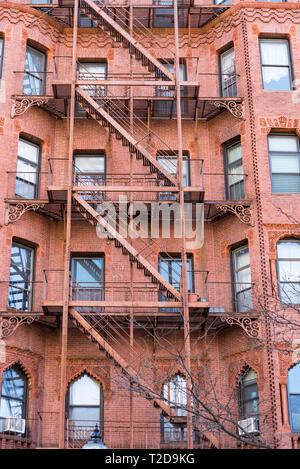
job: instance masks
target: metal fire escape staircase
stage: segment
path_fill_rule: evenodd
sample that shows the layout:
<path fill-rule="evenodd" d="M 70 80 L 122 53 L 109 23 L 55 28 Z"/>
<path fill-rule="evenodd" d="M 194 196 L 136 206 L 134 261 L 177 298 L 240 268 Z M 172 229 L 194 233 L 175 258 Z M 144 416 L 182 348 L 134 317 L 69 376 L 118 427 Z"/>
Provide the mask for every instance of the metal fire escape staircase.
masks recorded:
<path fill-rule="evenodd" d="M 141 160 L 144 166 L 148 167 L 151 174 L 155 174 L 157 185 L 177 188 L 176 171 L 174 164 L 174 156 L 166 144 L 139 119 L 135 115 L 130 123 L 130 112 L 125 104 L 100 85 L 90 85 L 76 86 L 76 99 L 80 106 L 85 111 L 102 126 L 108 128 L 110 134 L 114 134 L 116 139 L 122 141 L 122 145 L 128 147 L 130 154 L 135 155 L 136 159 Z M 79 307 L 69 309 L 71 320 L 89 337 L 92 342 L 96 342 L 114 362 L 130 379 L 132 383 L 143 388 L 145 397 L 151 400 L 155 406 L 160 408 L 164 416 L 169 419 L 172 424 L 186 425 L 186 419 L 173 413 L 170 407 L 163 399 L 156 397 L 154 392 L 140 373 L 136 369 L 139 358 L 134 348 L 128 351 L 125 343 L 119 354 L 120 344 L 113 343 L 117 336 L 121 340 L 127 332 L 119 325 L 113 329 L 112 318 L 106 320 L 109 316 L 93 314 L 85 315 Z M 95 185 L 95 194 L 93 202 L 85 197 L 84 191 L 73 191 L 73 205 L 89 223 L 99 226 L 107 235 L 108 239 L 112 240 L 117 248 L 121 248 L 123 254 L 128 255 L 131 262 L 136 264 L 137 268 L 144 271 L 145 276 L 149 277 L 152 283 L 158 285 L 158 290 L 168 302 L 168 298 L 182 303 L 182 294 L 166 278 L 147 258 L 153 254 L 157 259 L 158 251 L 151 249 L 151 244 L 144 240 L 137 242 L 129 241 L 119 234 L 116 228 L 105 218 L 99 214 L 95 208 L 95 200 L 97 203 L 97 188 Z M 102 3 L 96 5 L 92 0 L 80 0 L 80 9 L 102 29 L 108 32 L 117 42 L 121 42 L 124 48 L 128 48 L 130 53 L 159 78 L 167 82 L 174 79 L 172 73 L 154 57 L 133 37 L 125 30 L 125 19 L 118 13 L 118 22 L 124 22 L 123 28 L 112 17 L 112 10 Z M 157 159 L 158 152 L 161 158 L 163 153 L 168 163 L 163 166 Z M 99 203 L 104 202 L 101 194 Z"/>
<path fill-rule="evenodd" d="M 113 8 L 106 5 L 104 1 L 97 2 L 97 3 L 92 0 L 80 0 L 79 7 L 91 20 L 99 26 L 99 28 L 107 32 L 116 42 L 120 42 L 124 48 L 129 49 L 129 54 L 134 55 L 137 60 L 141 60 L 142 66 L 147 66 L 149 71 L 154 73 L 162 79 L 167 80 L 174 80 L 173 74 L 158 60 L 140 43 L 141 38 L 147 38 L 147 29 L 141 24 L 135 25 L 136 37 L 125 30 L 129 28 L 128 19 L 128 14 L 125 8 L 118 7 L 117 19 Z"/>

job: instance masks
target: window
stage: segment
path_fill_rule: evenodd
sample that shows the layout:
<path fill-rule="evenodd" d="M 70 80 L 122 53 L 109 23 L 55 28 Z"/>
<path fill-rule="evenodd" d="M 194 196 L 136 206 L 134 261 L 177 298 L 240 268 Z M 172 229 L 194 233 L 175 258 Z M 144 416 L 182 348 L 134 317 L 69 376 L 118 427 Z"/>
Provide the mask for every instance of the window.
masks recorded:
<path fill-rule="evenodd" d="M 92 20 L 80 10 L 79 9 L 78 22 L 78 27 L 91 28 L 97 28 L 98 26 L 98 24 Z"/>
<path fill-rule="evenodd" d="M 107 79 L 107 63 L 104 61 L 87 62 L 82 60 L 78 65 L 77 76 L 78 74 L 78 80 L 86 80 L 88 84 L 81 85 L 81 87 L 92 99 L 97 100 L 97 99 L 107 95 L 107 87 L 103 85 L 89 85 L 87 80 L 102 80 Z M 76 103 L 76 113 L 83 114 L 87 113 L 80 107 L 79 103 Z"/>
<path fill-rule="evenodd" d="M 165 6 L 168 8 L 154 8 L 153 13 L 153 27 L 162 28 L 167 28 L 174 27 L 174 9 L 172 8 L 173 4 L 173 0 L 153 0 L 153 4 L 161 6 L 161 7 Z M 183 8 L 178 8 L 178 27 L 184 27 L 184 12 Z M 183 0 L 178 0 L 178 6 L 183 5 Z"/>
<path fill-rule="evenodd" d="M 31 4 L 52 4 L 52 0 L 31 0 Z"/>
<path fill-rule="evenodd" d="M 105 185 L 105 174 L 106 170 L 105 165 L 106 161 L 105 154 L 101 153 L 93 154 L 88 154 L 82 153 L 74 155 L 74 160 L 75 182 L 76 185 Z"/>
<path fill-rule="evenodd" d="M 255 372 L 249 367 L 243 374 L 240 379 L 239 384 L 239 407 L 240 419 L 246 419 L 252 417 L 259 417 L 259 397 L 257 383 L 257 376 Z"/>
<path fill-rule="evenodd" d="M 33 283 L 34 271 L 33 272 L 35 249 L 13 242 L 11 250 L 11 263 L 10 268 L 9 293 L 8 306 L 24 311 L 31 311 L 32 309 Z"/>
<path fill-rule="evenodd" d="M 104 300 L 104 257 L 72 257 L 71 265 L 73 292 L 73 299 L 82 300 L 99 301 Z"/>
<path fill-rule="evenodd" d="M 39 171 L 41 147 L 38 145 L 21 138 L 20 137 L 18 145 L 18 153 L 17 168 L 15 192 L 16 195 L 27 199 L 38 199 L 38 193 Z"/>
<path fill-rule="evenodd" d="M 182 263 L 180 255 L 173 254 L 168 257 L 164 256 L 159 256 L 158 261 L 158 268 L 159 272 L 172 286 L 178 290 L 180 289 L 181 273 Z M 194 292 L 194 271 L 193 260 L 192 256 L 187 256 L 187 269 L 188 291 L 190 293 Z M 179 312 L 179 308 L 159 308 L 163 312 Z M 165 294 L 159 291 L 159 301 L 169 301 Z"/>
<path fill-rule="evenodd" d="M 4 51 L 4 38 L 2 37 L 0 37 L 0 80 L 2 76 L 3 59 Z"/>
<path fill-rule="evenodd" d="M 103 395 L 100 383 L 85 373 L 75 381 L 71 383 L 66 397 L 68 418 L 69 418 L 69 437 L 72 441 L 75 447 L 79 447 L 81 448 L 84 442 L 89 439 L 96 425 L 102 430 L 102 438 L 103 436 Z"/>
<path fill-rule="evenodd" d="M 181 416 L 185 416 L 187 412 L 186 407 L 187 403 L 186 384 L 186 378 L 179 374 L 176 374 L 171 380 L 163 385 L 163 397 L 165 401 L 169 404 L 174 414 Z M 162 416 L 161 421 L 162 439 L 164 443 L 171 442 L 177 442 L 182 440 L 182 436 L 186 442 L 187 434 L 187 429 L 185 428 L 183 429 L 174 427 L 166 418 Z M 182 435 L 182 431 L 185 433 Z"/>
<path fill-rule="evenodd" d="M 292 432 L 300 433 L 300 363 L 299 363 L 289 370 L 288 375 L 287 389 L 288 393 L 289 415 L 290 424 Z"/>
<path fill-rule="evenodd" d="M 226 97 L 236 97 L 237 95 L 236 73 L 235 64 L 235 53 L 234 48 L 231 48 L 221 54 L 220 55 L 220 70 L 221 92 L 221 96 Z"/>
<path fill-rule="evenodd" d="M 45 94 L 46 74 L 46 54 L 28 45 L 27 46 L 26 51 L 25 64 L 25 68 L 23 86 L 23 93 L 26 95 L 41 95 Z"/>
<path fill-rule="evenodd" d="M 292 74 L 290 52 L 288 39 L 262 39 L 259 41 L 260 45 L 261 64 L 263 84 L 263 88 L 267 90 L 292 90 Z"/>
<path fill-rule="evenodd" d="M 229 4 L 232 2 L 229 0 L 214 0 L 214 4 L 218 5 L 221 4 Z"/>
<path fill-rule="evenodd" d="M 181 274 L 182 262 L 180 256 L 174 255 L 170 255 L 169 257 L 159 256 L 159 271 L 162 276 L 175 288 L 179 290 L 180 286 Z M 192 256 L 187 256 L 187 269 L 188 285 L 188 289 L 189 293 L 193 292 L 194 290 L 193 260 Z"/>
<path fill-rule="evenodd" d="M 162 117 L 172 117 L 177 115 L 177 106 L 175 98 L 174 100 L 166 100 L 156 101 L 154 107 L 154 115 Z M 168 86 L 156 86 L 156 96 L 165 98 L 169 97 L 173 99 L 175 95 L 175 91 L 169 90 Z M 186 62 L 179 63 L 179 69 L 180 81 L 186 81 L 187 79 Z M 174 74 L 174 64 L 172 60 L 161 60 L 161 62 L 167 70 Z M 186 106 L 187 101 L 182 99 L 181 105 L 181 109 L 184 114 Z M 186 88 L 183 86 L 181 86 L 181 97 L 184 97 L 186 94 Z M 161 78 L 162 73 L 159 69 L 157 72 L 157 77 Z"/>
<path fill-rule="evenodd" d="M 177 151 L 171 152 L 168 155 L 166 151 L 162 152 L 157 152 L 157 160 L 165 170 L 169 172 L 170 175 L 177 177 Z M 184 151 L 182 156 L 183 184 L 184 187 L 190 186 L 190 167 L 189 154 Z M 158 194 L 159 200 L 177 200 L 175 194 L 171 192 L 162 192 Z"/>
<path fill-rule="evenodd" d="M 288 239 L 277 242 L 277 268 L 279 297 L 282 303 L 287 304 L 300 304 L 300 241 L 293 239 Z"/>
<path fill-rule="evenodd" d="M 251 274 L 250 265 L 249 250 L 248 246 L 244 246 L 239 248 L 232 251 L 233 282 L 233 298 L 234 308 L 236 312 L 246 312 L 252 309 L 251 281 Z"/>
<path fill-rule="evenodd" d="M 238 142 L 225 147 L 225 179 L 226 195 L 227 199 L 232 200 L 241 200 L 245 198 L 244 189 L 244 177 L 243 173 L 242 150 L 241 144 L 242 143 Z"/>
<path fill-rule="evenodd" d="M 0 417 L 3 418 L 21 418 L 26 419 L 27 415 L 28 384 L 28 379 L 20 367 L 15 365 L 3 371 L 3 377 L 2 381 L 1 394 Z"/>
<path fill-rule="evenodd" d="M 271 177 L 272 193 L 300 193 L 300 153 L 299 138 L 295 135 L 282 135 L 270 134 L 268 138 L 269 155 L 271 172 Z"/>

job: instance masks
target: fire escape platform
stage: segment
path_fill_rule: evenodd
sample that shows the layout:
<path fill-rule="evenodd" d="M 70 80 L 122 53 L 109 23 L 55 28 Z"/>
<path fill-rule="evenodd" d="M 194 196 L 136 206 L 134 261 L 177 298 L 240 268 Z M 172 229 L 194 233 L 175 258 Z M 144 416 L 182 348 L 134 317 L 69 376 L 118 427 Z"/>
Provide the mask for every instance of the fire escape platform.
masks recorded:
<path fill-rule="evenodd" d="M 102 193 L 108 192 L 113 193 L 125 193 L 129 192 L 140 193 L 142 196 L 145 192 L 145 187 L 141 186 L 109 186 L 73 186 L 72 188 L 73 192 L 88 193 L 95 193 L 95 203 L 100 202 L 97 198 L 97 193 L 101 192 Z M 47 190 L 50 203 L 60 204 L 61 203 L 65 203 L 67 199 L 67 186 L 48 186 Z M 204 198 L 204 191 L 203 187 L 196 187 L 193 186 L 184 188 L 184 198 L 185 202 L 195 203 L 198 202 L 203 202 Z M 159 194 L 164 192 L 175 194 L 179 191 L 178 187 L 158 186 L 147 186 L 146 192 Z M 160 200 L 159 198 L 150 200 L 146 200 L 144 196 L 139 200 L 147 205 L 153 202 L 158 202 L 163 204 L 175 202 L 173 200 Z M 136 196 L 136 201 L 138 201 L 140 197 Z M 116 202 L 119 200 L 116 194 Z M 104 196 L 103 200 L 105 200 Z"/>
<path fill-rule="evenodd" d="M 131 308 L 140 310 L 133 313 L 136 316 L 150 316 L 157 317 L 161 316 L 172 317 L 182 317 L 181 308 L 182 310 L 182 302 L 169 301 L 167 302 L 151 301 L 147 302 L 143 301 L 86 301 L 70 300 L 69 307 L 91 309 L 98 309 L 94 314 L 109 316 L 127 316 L 129 313 Z M 62 300 L 46 300 L 42 302 L 42 307 L 45 314 L 50 315 L 58 315 L 62 314 L 63 308 L 63 304 Z M 206 301 L 188 302 L 191 313 L 203 313 L 208 312 L 209 306 L 209 302 Z M 169 311 L 174 308 L 175 311 Z M 141 309 L 145 308 L 146 312 Z"/>
<path fill-rule="evenodd" d="M 179 28 L 201 28 L 228 9 L 231 5 L 226 5 L 198 4 L 197 0 L 182 0 L 178 6 Z M 168 5 L 158 5 L 134 2 L 133 7 L 134 18 L 137 18 L 140 24 L 147 28 L 166 28 L 173 29 L 174 27 L 172 6 Z M 73 18 L 74 0 L 58 0 L 58 5 L 44 4 L 35 4 L 30 6 L 45 13 L 50 17 L 54 19 L 64 26 L 69 27 L 73 27 Z M 129 2 L 124 2 L 120 1 L 118 6 L 118 4 L 110 6 L 117 12 L 118 8 L 129 9 Z"/>

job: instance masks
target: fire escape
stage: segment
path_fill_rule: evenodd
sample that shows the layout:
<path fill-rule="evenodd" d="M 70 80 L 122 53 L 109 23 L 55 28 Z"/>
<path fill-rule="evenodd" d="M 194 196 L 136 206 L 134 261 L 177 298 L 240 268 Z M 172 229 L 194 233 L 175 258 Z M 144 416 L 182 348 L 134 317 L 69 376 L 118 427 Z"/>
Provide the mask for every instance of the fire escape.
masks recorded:
<path fill-rule="evenodd" d="M 43 302 L 43 315 L 62 315 L 62 337 L 61 394 L 65 394 L 66 356 L 69 319 L 112 360 L 133 385 L 148 390 L 146 396 L 172 424 L 188 428 L 188 446 L 192 447 L 193 422 L 190 416 L 178 416 L 164 400 L 153 390 L 152 386 L 136 367 L 142 352 L 134 343 L 133 331 L 136 317 L 142 322 L 162 320 L 180 322 L 183 331 L 186 366 L 190 368 L 190 323 L 222 315 L 210 305 L 206 272 L 199 272 L 197 300 L 189 291 L 187 279 L 188 273 L 185 239 L 181 239 L 181 262 L 174 263 L 167 272 L 157 266 L 158 254 L 165 259 L 173 259 L 158 240 L 140 238 L 132 239 L 122 235 L 122 223 L 126 224 L 133 219 L 117 205 L 117 194 L 129 195 L 129 201 L 142 201 L 148 204 L 161 199 L 162 203 L 179 202 L 181 211 L 180 226 L 184 230 L 184 201 L 204 202 L 203 162 L 198 160 L 191 161 L 191 173 L 198 173 L 197 183 L 183 184 L 183 158 L 181 121 L 183 113 L 188 119 L 210 119 L 226 109 L 238 118 L 244 118 L 243 103 L 241 98 L 208 98 L 200 96 L 197 72 L 193 63 L 194 79 L 184 80 L 180 77 L 178 26 L 201 27 L 228 8 L 214 6 L 206 7 L 195 6 L 193 0 L 163 7 L 163 11 L 170 10 L 169 16 L 174 16 L 174 28 L 175 46 L 167 59 L 158 60 L 149 50 L 155 16 L 162 9 L 161 5 L 143 7 L 126 2 L 111 2 L 87 0 L 59 0 L 59 5 L 33 6 L 64 25 L 73 26 L 73 46 L 68 68 L 69 76 L 57 73 L 52 81 L 53 95 L 33 96 L 14 95 L 12 117 L 23 114 L 30 106 L 38 105 L 57 118 L 67 117 L 69 124 L 69 146 L 67 159 L 62 158 L 68 178 L 67 182 L 60 185 L 52 178 L 43 197 L 27 201 L 8 197 L 7 224 L 16 220 L 27 210 L 35 210 L 56 220 L 66 219 L 66 250 L 64 268 L 61 273 L 63 288 L 61 299 L 45 295 Z M 131 273 L 135 267 L 142 272 L 143 286 L 136 285 L 132 280 L 116 301 L 115 286 L 105 282 L 96 292 L 77 284 L 69 273 L 72 220 L 85 220 L 106 235 L 108 240 L 129 262 Z M 126 176 L 107 175 L 105 179 L 98 177 L 85 178 L 74 166 L 73 153 L 74 123 L 77 111 L 106 129 L 109 138 L 114 138 L 127 148 L 130 156 L 130 173 Z M 77 34 L 78 14 L 88 18 L 94 26 L 105 32 L 128 52 L 130 70 L 126 75 L 101 77 L 79 68 L 77 57 Z M 155 118 L 158 103 L 168 103 L 167 110 L 177 121 L 178 151 L 174 151 L 151 127 L 151 117 Z M 227 211 L 236 211 L 237 204 L 242 207 L 241 221 L 252 224 L 250 203 L 229 204 L 219 200 L 206 204 L 205 211 L 206 220 L 215 218 Z M 117 225 L 100 211 L 104 203 L 113 205 L 118 211 Z M 12 307 L 9 312 L 19 317 L 20 323 L 34 321 L 34 315 L 27 313 L 17 315 Z M 61 408 L 60 445 L 64 445 L 64 409 Z M 134 86 L 150 90 L 138 100 L 133 92 Z M 59 162 L 49 158 L 50 177 L 56 174 L 55 167 Z M 136 174 L 132 170 L 134 158 L 140 163 L 142 173 Z M 146 73 L 138 75 L 133 72 L 136 63 L 141 64 Z M 60 58 L 57 58 L 57 69 L 59 73 Z M 178 268 L 181 274 L 178 282 Z M 129 317 L 127 323 L 122 320 Z"/>

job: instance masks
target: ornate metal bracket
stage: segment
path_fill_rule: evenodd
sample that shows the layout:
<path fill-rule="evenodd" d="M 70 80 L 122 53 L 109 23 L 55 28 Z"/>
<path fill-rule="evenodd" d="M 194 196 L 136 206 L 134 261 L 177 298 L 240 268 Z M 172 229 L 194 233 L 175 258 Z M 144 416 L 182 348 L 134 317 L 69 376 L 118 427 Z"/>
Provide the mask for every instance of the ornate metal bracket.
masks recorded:
<path fill-rule="evenodd" d="M 249 337 L 253 338 L 257 338 L 259 334 L 259 324 L 257 319 L 255 319 L 248 317 L 240 317 L 240 318 L 232 316 L 223 316 L 219 318 L 222 322 L 226 322 L 226 323 L 231 326 L 233 325 L 237 325 L 243 328 L 243 329 Z"/>
<path fill-rule="evenodd" d="M 16 221 L 20 219 L 23 214 L 27 211 L 31 210 L 35 211 L 39 209 L 39 208 L 43 208 L 45 204 L 35 203 L 29 203 L 23 202 L 21 203 L 17 203 L 17 204 L 13 206 L 9 206 L 7 209 L 6 219 L 5 224 L 7 225 Z"/>
<path fill-rule="evenodd" d="M 243 223 L 248 224 L 251 226 L 254 226 L 254 221 L 252 213 L 251 207 L 245 205 L 239 204 L 233 205 L 223 203 L 225 204 L 216 204 L 216 209 L 223 211 L 224 213 L 229 211 L 230 212 L 234 213 Z"/>
<path fill-rule="evenodd" d="M 26 98 L 22 97 L 14 97 L 13 100 L 11 115 L 12 119 L 14 117 L 25 113 L 29 107 L 35 106 L 39 106 L 39 107 L 48 102 L 49 98 L 41 97 L 30 97 Z"/>
<path fill-rule="evenodd" d="M 24 315 L 13 315 L 13 316 L 6 318 L 0 318 L 0 340 L 4 338 L 6 338 L 12 335 L 19 326 L 23 324 L 30 324 L 36 320 L 38 316 L 30 315 L 22 316 Z"/>
<path fill-rule="evenodd" d="M 213 101 L 212 104 L 216 107 L 220 108 L 222 107 L 226 109 L 235 117 L 239 119 L 245 120 L 245 109 L 244 104 L 243 102 L 229 101 L 223 101 L 219 100 L 221 101 Z"/>

